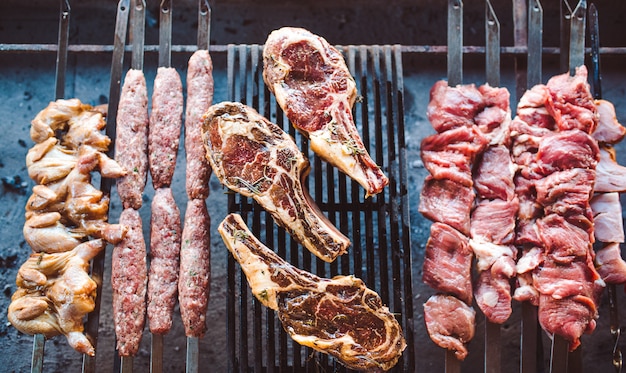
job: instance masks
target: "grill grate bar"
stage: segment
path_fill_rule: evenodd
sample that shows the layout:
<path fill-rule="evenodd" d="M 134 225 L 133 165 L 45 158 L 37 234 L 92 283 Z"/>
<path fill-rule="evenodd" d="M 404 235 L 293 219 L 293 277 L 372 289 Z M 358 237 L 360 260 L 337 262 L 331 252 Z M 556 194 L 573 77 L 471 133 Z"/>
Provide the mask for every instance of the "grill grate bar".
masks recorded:
<path fill-rule="evenodd" d="M 305 155 L 311 159 L 311 175 L 303 183 L 330 221 L 353 238 L 353 245 L 347 253 L 332 263 L 327 263 L 304 250 L 281 228 L 277 227 L 268 213 L 253 201 L 234 193 L 228 193 L 228 207 L 230 212 L 239 212 L 251 227 L 254 234 L 294 265 L 322 277 L 330 277 L 340 274 L 355 274 L 380 294 L 383 301 L 399 318 L 405 332 L 408 347 L 405 354 L 393 371 L 398 372 L 413 371 L 414 363 L 413 349 L 409 217 L 404 135 L 403 109 L 402 105 L 401 50 L 400 46 L 352 46 L 340 47 L 355 78 L 361 99 L 355 107 L 354 115 L 365 145 L 390 178 L 390 184 L 385 192 L 367 199 L 363 198 L 364 192 L 357 183 L 324 162 L 310 152 L 307 139 L 293 128 L 264 84 L 262 76 L 262 45 L 233 45 L 228 47 L 227 66 L 229 99 L 250 105 L 291 135 Z M 238 372 L 307 371 L 324 371 L 345 372 L 349 371 L 333 358 L 301 346 L 287 336 L 274 311 L 263 308 L 250 293 L 245 275 L 237 267 L 233 258 L 228 256 L 228 336 L 229 370 Z"/>

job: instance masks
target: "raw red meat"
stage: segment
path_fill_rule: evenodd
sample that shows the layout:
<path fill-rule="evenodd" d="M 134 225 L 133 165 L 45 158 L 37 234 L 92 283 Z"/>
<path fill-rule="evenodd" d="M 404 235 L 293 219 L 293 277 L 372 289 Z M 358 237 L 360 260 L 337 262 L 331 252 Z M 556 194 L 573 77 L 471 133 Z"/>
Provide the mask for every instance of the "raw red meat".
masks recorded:
<path fill-rule="evenodd" d="M 380 168 L 370 156 L 357 129 L 351 112 L 357 96 L 356 84 L 348 69 L 341 53 L 324 39 L 302 28 L 284 27 L 270 33 L 264 45 L 263 57 L 264 61 L 263 77 L 266 84 L 289 119 L 297 129 L 309 138 L 311 151 L 352 178 L 365 188 L 368 196 L 380 193 L 389 181 Z"/>

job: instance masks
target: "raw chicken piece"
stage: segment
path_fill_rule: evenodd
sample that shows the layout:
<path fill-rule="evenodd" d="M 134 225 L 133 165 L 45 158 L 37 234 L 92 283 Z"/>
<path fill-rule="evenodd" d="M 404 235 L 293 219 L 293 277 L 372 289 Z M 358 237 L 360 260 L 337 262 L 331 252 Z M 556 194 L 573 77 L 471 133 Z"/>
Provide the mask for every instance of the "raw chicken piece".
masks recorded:
<path fill-rule="evenodd" d="M 49 338 L 62 333 L 66 336 L 70 345 L 79 352 L 94 356 L 95 351 L 92 345 L 83 333 L 83 317 L 94 309 L 97 284 L 88 276 L 89 261 L 97 255 L 105 246 L 104 241 L 99 239 L 86 242 L 77 246 L 70 251 L 52 254 L 40 253 L 33 253 L 27 261 L 21 266 L 16 279 L 18 290 L 14 293 L 7 315 L 10 322 L 20 331 L 27 334 L 42 334 Z"/>
<path fill-rule="evenodd" d="M 406 346 L 401 327 L 387 307 L 383 306 L 381 299 L 375 292 L 367 288 L 361 280 L 352 276 L 338 276 L 331 279 L 321 278 L 292 266 L 255 238 L 238 214 L 229 214 L 218 228 L 226 245 L 245 273 L 252 292 L 262 304 L 276 311 L 285 329 L 296 342 L 335 357 L 350 369 L 367 370 L 388 370 L 396 364 Z"/>

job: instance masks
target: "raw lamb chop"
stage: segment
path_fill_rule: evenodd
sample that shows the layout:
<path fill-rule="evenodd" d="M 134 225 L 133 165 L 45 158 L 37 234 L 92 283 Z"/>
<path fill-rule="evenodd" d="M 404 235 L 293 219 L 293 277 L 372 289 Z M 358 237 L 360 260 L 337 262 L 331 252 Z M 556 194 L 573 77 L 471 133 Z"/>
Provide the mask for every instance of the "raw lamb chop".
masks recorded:
<path fill-rule="evenodd" d="M 406 346 L 401 327 L 397 321 L 375 292 L 367 288 L 361 280 L 352 276 L 338 276 L 331 279 L 320 278 L 310 273 L 294 267 L 285 261 L 255 238 L 248 229 L 240 215 L 230 213 L 218 228 L 226 245 L 245 273 L 252 292 L 262 304 L 278 312 L 278 316 L 286 330 L 296 342 L 335 357 L 350 369 L 365 370 L 388 370 L 396 364 Z"/>
<path fill-rule="evenodd" d="M 357 97 L 356 84 L 347 67 L 341 53 L 324 39 L 302 28 L 283 27 L 270 33 L 264 47 L 264 64 L 263 77 L 270 91 L 274 93 L 278 103 L 296 128 L 310 139 L 310 148 L 319 156 L 355 180 L 365 188 L 368 196 L 380 193 L 389 181 L 368 153 L 357 130 L 351 111 Z"/>
<path fill-rule="evenodd" d="M 253 198 L 272 215 L 277 224 L 285 228 L 296 240 L 321 259 L 331 262 L 349 248 L 350 242 L 321 212 L 312 200 L 301 182 L 309 173 L 309 162 L 304 157 L 292 139 L 283 130 L 260 115 L 254 109 L 239 103 L 224 102 L 210 107 L 205 116 L 202 130 L 207 156 L 215 174 L 225 186 L 245 196 Z"/>

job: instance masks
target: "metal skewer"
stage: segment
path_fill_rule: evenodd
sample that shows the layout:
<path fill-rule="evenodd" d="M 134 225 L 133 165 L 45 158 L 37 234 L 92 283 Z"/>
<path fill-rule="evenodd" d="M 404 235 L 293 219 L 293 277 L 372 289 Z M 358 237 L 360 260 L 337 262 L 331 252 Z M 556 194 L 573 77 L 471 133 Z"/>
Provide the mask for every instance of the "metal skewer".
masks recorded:
<path fill-rule="evenodd" d="M 574 75 L 577 67 L 584 64 L 585 21 L 586 13 L 586 0 L 581 0 L 575 9 L 571 14 L 570 25 L 570 33 L 568 66 L 570 75 Z M 580 352 L 581 346 L 576 353 L 569 354 L 569 342 L 561 336 L 555 334 L 552 339 L 550 370 L 551 373 L 568 372 L 569 360 L 572 360 L 571 368 L 580 367 L 582 361 Z M 573 360 L 581 360 L 579 363 Z"/>
<path fill-rule="evenodd" d="M 538 312 L 537 307 L 528 302 L 523 302 L 521 307 L 522 311 L 521 349 L 520 370 L 523 373 L 534 373 L 538 371 L 538 363 L 542 362 L 543 349 L 541 341 L 541 331 L 538 325 Z M 528 35 L 527 80 L 526 84 L 528 89 L 542 82 L 542 45 L 543 23 L 543 9 L 539 0 L 530 0 L 528 4 Z"/>
<path fill-rule="evenodd" d="M 463 53 L 462 49 L 463 43 L 463 4 L 461 0 L 448 0 L 447 41 L 448 50 L 447 55 L 447 71 L 448 85 L 452 87 L 463 83 L 462 73 Z M 461 369 L 460 361 L 456 357 L 453 350 L 446 349 L 445 356 L 445 373 L 460 373 Z"/>
<path fill-rule="evenodd" d="M 158 67 L 171 67 L 171 46 L 172 24 L 172 0 L 162 0 L 160 4 L 159 42 L 158 63 Z M 153 373 L 161 373 L 163 370 L 163 334 L 159 334 L 151 333 L 151 344 L 150 367 L 150 371 Z"/>
<path fill-rule="evenodd" d="M 209 50 L 210 41 L 211 9 L 208 0 L 199 0 L 198 5 L 198 21 L 197 44 L 198 50 Z M 199 339 L 195 337 L 187 336 L 186 353 L 186 373 L 197 373 L 199 370 Z"/>
<path fill-rule="evenodd" d="M 498 87 L 500 84 L 500 24 L 490 1 L 486 0 L 485 30 L 486 34 L 486 82 L 493 87 Z M 484 357 L 484 373 L 499 373 L 501 370 L 501 347 L 500 343 L 501 333 L 501 325 L 485 320 Z"/>
<path fill-rule="evenodd" d="M 120 92 L 120 86 L 128 21 L 129 9 L 129 0 L 120 0 L 117 7 L 115 34 L 114 35 L 114 46 L 112 58 L 110 78 L 109 97 L 109 102 L 107 107 L 106 126 L 105 133 L 111 140 L 107 154 L 109 157 L 114 158 L 114 154 L 116 133 L 116 118 Z M 105 252 L 103 251 L 93 259 L 91 274 L 92 278 L 98 285 L 96 291 L 95 308 L 87 317 L 86 328 L 86 334 L 92 344 L 97 352 L 97 343 L 102 287 L 102 277 L 104 272 L 105 260 Z M 82 371 L 91 373 L 96 371 L 96 358 L 84 355 Z M 107 178 L 101 178 L 100 190 L 106 195 L 110 195 L 113 179 Z"/>
<path fill-rule="evenodd" d="M 65 77 L 67 65 L 67 57 L 69 33 L 70 9 L 69 0 L 60 0 L 59 28 L 58 39 L 58 47 L 56 63 L 55 82 L 55 99 L 60 99 L 64 98 L 65 84 Z M 31 372 L 42 372 L 45 346 L 45 336 L 42 334 L 35 334 L 33 337 L 33 351 L 31 361 Z"/>
<path fill-rule="evenodd" d="M 133 0 L 130 19 L 131 26 L 130 31 L 131 31 L 130 36 L 132 48 L 131 49 L 131 69 L 138 70 L 143 70 L 144 56 L 145 17 L 146 4 L 144 0 Z M 123 373 L 133 373 L 133 356 L 121 356 L 120 361 L 120 371 Z"/>
<path fill-rule="evenodd" d="M 593 95 L 595 99 L 602 99 L 600 60 L 599 24 L 597 11 L 595 4 L 591 3 L 589 7 L 588 14 L 591 49 L 591 68 Z M 607 284 L 607 288 L 609 301 L 609 310 L 610 332 L 613 339 L 612 362 L 616 373 L 621 373 L 623 364 L 623 358 L 619 343 L 621 331 L 619 319 L 617 293 L 615 284 Z"/>
<path fill-rule="evenodd" d="M 560 3 L 560 70 L 564 72 L 568 70 L 569 66 L 569 55 L 571 28 L 571 24 L 572 10 L 569 4 L 568 0 L 562 0 Z"/>

